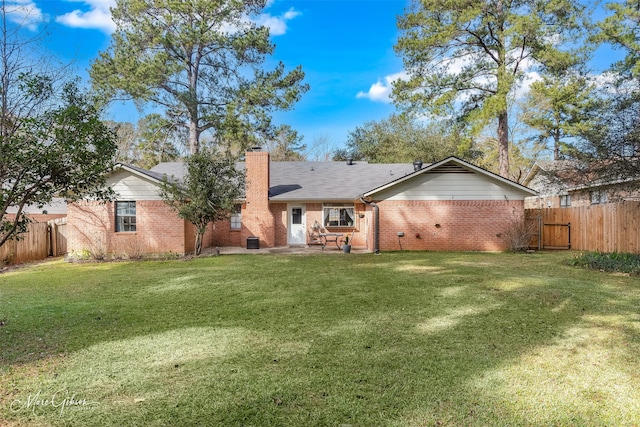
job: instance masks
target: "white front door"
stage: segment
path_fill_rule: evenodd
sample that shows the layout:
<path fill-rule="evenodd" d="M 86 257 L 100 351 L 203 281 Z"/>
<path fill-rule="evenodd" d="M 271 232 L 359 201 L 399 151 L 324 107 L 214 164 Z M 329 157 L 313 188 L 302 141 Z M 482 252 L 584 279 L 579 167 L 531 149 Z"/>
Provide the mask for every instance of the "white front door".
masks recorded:
<path fill-rule="evenodd" d="M 288 244 L 306 244 L 306 210 L 304 205 L 289 205 L 288 212 Z"/>

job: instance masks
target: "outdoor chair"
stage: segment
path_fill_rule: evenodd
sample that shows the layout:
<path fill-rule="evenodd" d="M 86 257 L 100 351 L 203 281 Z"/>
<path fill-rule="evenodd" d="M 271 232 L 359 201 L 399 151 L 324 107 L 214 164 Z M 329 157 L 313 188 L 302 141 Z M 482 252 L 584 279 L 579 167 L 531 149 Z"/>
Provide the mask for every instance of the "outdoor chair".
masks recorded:
<path fill-rule="evenodd" d="M 325 241 L 320 235 L 316 230 L 315 232 L 312 228 L 312 231 L 307 231 L 308 236 L 308 240 L 307 244 L 310 245 L 321 245 L 323 250 L 324 250 L 325 245 Z"/>

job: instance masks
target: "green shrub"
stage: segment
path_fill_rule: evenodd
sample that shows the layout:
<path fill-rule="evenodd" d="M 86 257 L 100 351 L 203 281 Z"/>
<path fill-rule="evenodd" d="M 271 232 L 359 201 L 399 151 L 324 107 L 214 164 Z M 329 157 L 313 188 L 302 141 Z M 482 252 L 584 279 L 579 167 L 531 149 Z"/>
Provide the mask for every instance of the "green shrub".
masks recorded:
<path fill-rule="evenodd" d="M 610 272 L 621 272 L 636 275 L 640 275 L 640 254 L 618 253 L 617 252 L 611 253 L 587 252 L 579 255 L 568 261 L 570 265 L 585 267 Z"/>

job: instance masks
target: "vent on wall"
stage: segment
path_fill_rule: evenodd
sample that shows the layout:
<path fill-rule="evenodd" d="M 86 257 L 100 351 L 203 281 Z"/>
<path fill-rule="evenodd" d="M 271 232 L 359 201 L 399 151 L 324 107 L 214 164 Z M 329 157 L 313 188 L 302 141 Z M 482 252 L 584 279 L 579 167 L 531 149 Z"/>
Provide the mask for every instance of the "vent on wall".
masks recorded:
<path fill-rule="evenodd" d="M 431 173 L 473 173 L 472 171 L 463 167 L 459 165 L 453 164 L 446 164 L 433 169 L 428 172 Z"/>

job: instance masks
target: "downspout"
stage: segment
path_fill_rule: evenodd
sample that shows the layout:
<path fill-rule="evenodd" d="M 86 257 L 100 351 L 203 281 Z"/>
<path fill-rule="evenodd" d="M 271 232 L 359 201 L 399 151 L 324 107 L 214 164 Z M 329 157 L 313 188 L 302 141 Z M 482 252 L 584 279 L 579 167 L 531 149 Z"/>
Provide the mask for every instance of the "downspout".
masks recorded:
<path fill-rule="evenodd" d="M 361 196 L 360 200 L 364 203 L 371 206 L 373 208 L 374 218 L 374 228 L 373 232 L 374 236 L 374 252 L 377 256 L 380 254 L 379 247 L 379 209 L 378 205 L 374 202 L 365 200 L 365 198 Z"/>

